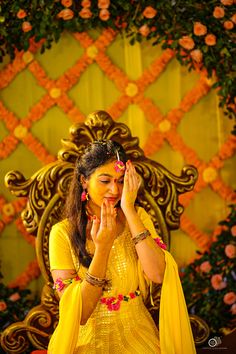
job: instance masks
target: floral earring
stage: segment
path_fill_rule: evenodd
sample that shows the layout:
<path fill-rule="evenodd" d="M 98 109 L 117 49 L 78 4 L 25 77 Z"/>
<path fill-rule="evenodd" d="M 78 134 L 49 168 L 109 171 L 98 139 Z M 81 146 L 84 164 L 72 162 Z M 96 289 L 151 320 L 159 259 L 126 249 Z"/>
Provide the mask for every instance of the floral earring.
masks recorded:
<path fill-rule="evenodd" d="M 87 191 L 85 190 L 84 189 L 81 195 L 81 201 L 83 202 L 87 200 L 89 200 L 89 196 Z"/>

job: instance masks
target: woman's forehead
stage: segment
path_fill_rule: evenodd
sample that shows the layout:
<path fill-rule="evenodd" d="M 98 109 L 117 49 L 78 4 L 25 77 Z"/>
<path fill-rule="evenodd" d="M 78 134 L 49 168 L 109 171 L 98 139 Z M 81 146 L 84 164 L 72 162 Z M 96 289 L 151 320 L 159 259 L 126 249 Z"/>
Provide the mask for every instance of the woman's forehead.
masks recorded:
<path fill-rule="evenodd" d="M 99 167 L 95 170 L 94 174 L 96 174 L 96 176 L 103 175 L 107 175 L 113 177 L 118 178 L 124 175 L 124 171 L 121 171 L 117 172 L 115 168 L 115 165 L 116 161 L 112 161 Z"/>

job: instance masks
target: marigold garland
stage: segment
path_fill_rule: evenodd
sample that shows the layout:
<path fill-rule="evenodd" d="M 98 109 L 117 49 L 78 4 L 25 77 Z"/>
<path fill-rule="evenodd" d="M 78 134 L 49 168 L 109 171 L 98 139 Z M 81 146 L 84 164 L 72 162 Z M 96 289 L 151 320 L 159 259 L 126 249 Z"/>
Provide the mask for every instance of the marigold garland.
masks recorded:
<path fill-rule="evenodd" d="M 23 289 L 25 288 L 29 285 L 31 281 L 37 279 L 40 275 L 41 274 L 37 259 L 36 259 L 32 261 L 31 261 L 26 268 L 15 280 L 10 282 L 8 285 L 9 288 L 20 287 L 18 288 Z"/>

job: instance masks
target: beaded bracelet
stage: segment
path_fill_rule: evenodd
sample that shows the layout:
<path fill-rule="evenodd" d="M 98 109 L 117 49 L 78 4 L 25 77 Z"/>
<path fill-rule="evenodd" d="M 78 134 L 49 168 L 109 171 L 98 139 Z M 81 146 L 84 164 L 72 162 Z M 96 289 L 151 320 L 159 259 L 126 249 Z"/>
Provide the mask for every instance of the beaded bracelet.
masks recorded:
<path fill-rule="evenodd" d="M 85 275 L 85 280 L 90 284 L 94 286 L 101 287 L 102 287 L 107 283 L 107 279 L 106 278 L 102 278 L 96 277 L 92 275 L 87 271 Z"/>
<path fill-rule="evenodd" d="M 134 237 L 132 239 L 135 245 L 141 241 L 145 239 L 149 236 L 151 235 L 149 231 L 150 230 L 145 229 L 145 230 L 138 234 Z"/>

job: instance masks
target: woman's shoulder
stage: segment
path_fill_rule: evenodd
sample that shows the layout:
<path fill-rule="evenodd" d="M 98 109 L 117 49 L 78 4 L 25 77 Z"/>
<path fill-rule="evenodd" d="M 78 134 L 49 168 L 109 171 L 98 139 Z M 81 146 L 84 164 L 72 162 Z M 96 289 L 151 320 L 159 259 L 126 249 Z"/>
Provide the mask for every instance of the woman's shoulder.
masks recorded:
<path fill-rule="evenodd" d="M 53 225 L 51 230 L 51 234 L 62 235 L 67 237 L 69 233 L 69 223 L 68 219 L 64 219 L 58 222 Z"/>

